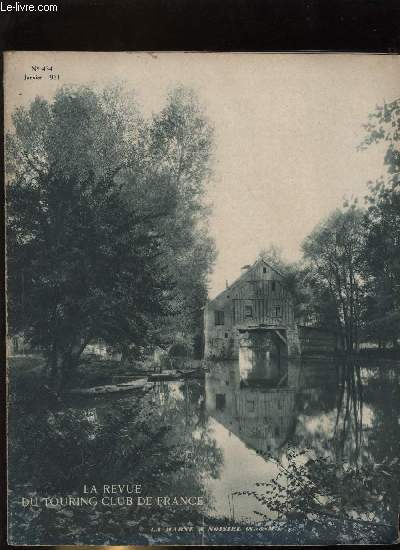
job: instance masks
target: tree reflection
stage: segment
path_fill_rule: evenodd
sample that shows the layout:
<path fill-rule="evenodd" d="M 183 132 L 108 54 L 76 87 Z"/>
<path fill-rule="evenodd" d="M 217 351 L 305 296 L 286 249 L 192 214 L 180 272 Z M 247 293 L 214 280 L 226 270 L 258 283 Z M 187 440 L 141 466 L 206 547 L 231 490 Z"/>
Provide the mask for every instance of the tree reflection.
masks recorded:
<path fill-rule="evenodd" d="M 280 533 L 280 542 L 289 544 L 297 542 L 308 543 L 328 542 L 361 543 L 380 543 L 393 542 L 396 535 L 399 507 L 400 478 L 399 471 L 400 441 L 400 390 L 398 369 L 364 365 L 359 361 L 348 361 L 340 364 L 337 370 L 337 384 L 321 379 L 315 388 L 303 388 L 299 403 L 303 410 L 299 416 L 296 433 L 281 459 L 265 454 L 266 459 L 276 461 L 280 471 L 272 481 L 261 481 L 255 491 L 243 491 L 237 494 L 254 496 L 264 507 L 263 520 L 271 523 L 271 530 Z M 331 392 L 336 392 L 336 401 L 329 410 L 326 406 L 326 399 Z M 273 513 L 279 520 L 271 520 Z M 311 407 L 307 403 L 311 399 L 313 403 Z"/>
<path fill-rule="evenodd" d="M 212 501 L 204 486 L 204 477 L 217 477 L 222 461 L 221 452 L 204 422 L 204 393 L 201 387 L 191 387 L 187 384 L 159 384 L 140 398 L 131 396 L 112 400 L 92 400 L 91 405 L 65 402 L 54 409 L 43 403 L 40 414 L 31 415 L 30 395 L 18 395 L 18 413 L 11 423 L 13 445 L 10 449 L 10 486 L 13 490 L 11 516 L 12 535 L 20 541 L 57 543 L 61 540 L 71 543 L 148 543 L 148 535 L 154 527 L 201 522 L 203 516 L 212 505 Z M 102 506 L 53 510 L 39 507 L 33 514 L 30 508 L 22 509 L 20 504 L 22 496 L 82 495 L 83 484 L 101 486 L 112 483 L 123 483 L 141 482 L 145 496 L 202 496 L 206 504 L 201 507 L 185 505 L 177 507 L 115 507 L 111 509 Z M 179 541 L 179 534 L 170 534 L 174 541 Z"/>
<path fill-rule="evenodd" d="M 399 370 L 355 361 L 339 364 L 306 364 L 302 366 L 301 387 L 297 367 L 289 366 L 287 386 L 274 388 L 241 383 L 239 369 L 218 364 L 206 377 L 206 398 L 203 385 L 197 381 L 156 384 L 146 395 L 104 399 L 82 402 L 50 402 L 28 385 L 11 395 L 10 454 L 11 519 L 20 540 L 57 542 L 61 537 L 71 543 L 148 543 L 151 528 L 158 525 L 201 524 L 211 511 L 214 502 L 206 487 L 208 478 L 223 477 L 223 455 L 210 427 L 217 422 L 278 467 L 276 478 L 260 479 L 256 488 L 246 486 L 246 463 L 243 469 L 243 491 L 234 494 L 250 495 L 259 501 L 262 525 L 268 525 L 267 539 L 281 544 L 306 543 L 386 543 L 395 539 L 399 506 L 400 406 Z M 38 510 L 32 512 L 15 504 L 22 496 L 40 494 L 80 494 L 83 483 L 128 483 L 139 479 L 148 495 L 196 495 L 205 497 L 208 505 L 201 509 L 185 508 L 141 508 Z M 185 540 L 175 532 L 168 537 L 154 538 L 157 542 L 196 543 L 200 540 Z M 209 422 L 207 413 L 215 419 Z"/>
<path fill-rule="evenodd" d="M 335 445 L 336 459 L 341 461 L 345 457 L 353 464 L 357 467 L 359 459 L 363 433 L 362 430 L 363 408 L 363 388 L 361 380 L 361 369 L 359 361 L 344 361 L 339 367 L 339 374 L 340 380 L 337 393 L 336 418 L 333 437 Z"/>

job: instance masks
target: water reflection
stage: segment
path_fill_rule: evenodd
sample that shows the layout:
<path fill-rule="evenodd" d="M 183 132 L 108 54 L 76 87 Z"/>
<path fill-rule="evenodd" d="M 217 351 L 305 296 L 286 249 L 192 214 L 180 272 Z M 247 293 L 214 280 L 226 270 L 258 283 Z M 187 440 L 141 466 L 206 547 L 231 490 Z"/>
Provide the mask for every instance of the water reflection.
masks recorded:
<path fill-rule="evenodd" d="M 220 477 L 207 483 L 215 501 L 214 514 L 236 520 L 258 519 L 256 514 L 262 511 L 260 504 L 252 497 L 238 499 L 234 497 L 234 493 L 246 487 L 252 487 L 261 480 L 270 480 L 279 473 L 276 464 L 270 460 L 266 460 L 266 455 L 270 454 L 279 457 L 286 442 L 293 431 L 296 423 L 296 393 L 299 382 L 299 366 L 293 363 L 277 365 L 268 356 L 263 364 L 258 349 L 256 354 L 247 349 L 241 356 L 239 362 L 213 363 L 205 380 L 206 411 L 209 418 L 209 424 L 223 453 L 223 461 Z"/>
<path fill-rule="evenodd" d="M 265 386 L 277 387 L 287 384 L 288 362 L 287 345 L 282 346 L 277 334 L 270 332 L 267 337 L 266 332 L 250 331 L 246 337 L 242 336 L 239 352 L 239 368 L 241 381 L 244 383 L 255 383 L 260 382 Z"/>
<path fill-rule="evenodd" d="M 328 536 L 325 526 L 328 520 L 337 533 L 337 541 L 389 540 L 395 531 L 399 507 L 400 391 L 398 366 L 362 364 L 358 361 L 311 361 L 301 364 L 274 359 L 255 348 L 242 351 L 239 362 L 226 362 L 213 365 L 205 378 L 206 410 L 216 427 L 224 459 L 219 481 L 228 497 L 228 515 L 232 516 L 232 499 L 236 494 L 236 517 L 253 521 L 262 509 L 264 519 L 277 517 L 287 523 L 293 515 L 301 517 L 303 527 L 309 513 L 313 518 L 312 528 Z M 268 494 L 256 489 L 256 481 L 277 491 Z M 223 492 L 216 481 L 211 490 L 218 494 Z M 218 510 L 227 510 L 221 497 Z M 279 477 L 284 474 L 286 485 L 279 483 Z M 232 467 L 232 454 L 237 465 L 236 472 Z M 241 486 L 238 482 L 238 468 L 242 479 Z M 256 452 L 263 464 L 255 461 Z M 247 449 L 247 457 L 243 453 L 243 444 Z"/>
<path fill-rule="evenodd" d="M 144 510 L 115 509 L 112 514 L 102 509 L 74 511 L 72 516 L 54 515 L 45 509 L 38 518 L 17 507 L 20 540 L 39 541 L 58 542 L 68 528 L 71 542 L 104 543 L 105 531 L 109 541 L 115 543 L 177 542 L 176 534 L 148 538 L 151 528 L 185 523 L 261 521 L 269 526 L 269 521 L 277 521 L 279 526 L 264 533 L 261 541 L 280 543 L 391 542 L 396 529 L 400 489 L 400 368 L 394 363 L 381 365 L 316 359 L 301 363 L 291 361 L 254 341 L 243 349 L 237 362 L 211 363 L 204 380 L 159 382 L 145 395 L 128 395 L 60 403 L 54 411 L 40 401 L 40 409 L 32 409 L 32 392 L 27 391 L 26 402 L 19 402 L 12 431 L 10 483 L 21 496 L 45 490 L 51 494 L 79 491 L 84 479 L 99 485 L 113 481 L 124 483 L 138 478 L 149 494 L 203 496 L 207 505 L 194 509 L 153 508 L 150 514 Z M 219 543 L 251 542 L 247 535 L 240 541 L 225 533 Z M 194 537 L 180 540 L 190 544 L 210 541 Z"/>
<path fill-rule="evenodd" d="M 243 441 L 247 446 L 261 453 L 278 453 L 293 431 L 296 423 L 296 394 L 299 382 L 299 365 L 292 363 L 286 367 L 285 380 L 282 385 L 282 376 L 275 376 L 276 383 L 272 382 L 269 367 L 263 369 L 258 357 L 249 367 L 247 363 L 244 369 L 239 362 L 228 362 L 213 365 L 212 369 L 206 376 L 205 386 L 206 400 L 206 409 L 208 414 Z"/>

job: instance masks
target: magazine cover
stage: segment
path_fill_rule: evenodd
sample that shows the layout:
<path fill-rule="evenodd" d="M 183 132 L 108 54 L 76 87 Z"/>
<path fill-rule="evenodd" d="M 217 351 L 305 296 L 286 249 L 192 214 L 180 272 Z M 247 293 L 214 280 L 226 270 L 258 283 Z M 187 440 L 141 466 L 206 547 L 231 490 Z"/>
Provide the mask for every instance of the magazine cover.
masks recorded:
<path fill-rule="evenodd" d="M 4 96 L 6 179 L 8 438 L 8 543 L 18 545 L 128 545 L 372 544 L 393 543 L 397 540 L 400 486 L 400 65 L 398 55 L 11 51 L 4 54 Z"/>

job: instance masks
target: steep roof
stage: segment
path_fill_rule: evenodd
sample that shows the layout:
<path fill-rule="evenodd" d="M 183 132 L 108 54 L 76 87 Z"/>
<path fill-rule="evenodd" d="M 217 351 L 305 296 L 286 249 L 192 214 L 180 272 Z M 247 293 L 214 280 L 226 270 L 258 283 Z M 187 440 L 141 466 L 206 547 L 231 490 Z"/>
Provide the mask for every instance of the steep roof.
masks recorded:
<path fill-rule="evenodd" d="M 233 283 L 229 285 L 227 289 L 225 289 L 216 295 L 210 302 L 215 300 L 228 290 L 230 290 L 236 286 L 245 279 L 245 277 L 255 269 L 261 263 L 265 265 L 277 273 L 280 277 L 285 278 L 284 274 L 275 267 L 262 258 L 258 258 L 248 269 L 239 275 L 239 276 Z"/>

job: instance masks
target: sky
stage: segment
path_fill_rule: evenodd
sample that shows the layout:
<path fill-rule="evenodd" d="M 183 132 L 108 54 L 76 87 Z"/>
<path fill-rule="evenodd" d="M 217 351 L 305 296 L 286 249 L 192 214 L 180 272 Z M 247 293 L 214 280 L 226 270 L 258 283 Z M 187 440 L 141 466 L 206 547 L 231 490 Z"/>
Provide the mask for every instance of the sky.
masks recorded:
<path fill-rule="evenodd" d="M 361 152 L 356 149 L 366 133 L 363 126 L 376 106 L 400 97 L 400 56 L 362 54 L 160 53 L 9 52 L 5 61 L 5 119 L 8 126 L 12 110 L 18 105 L 28 104 L 37 94 L 50 99 L 61 85 L 85 84 L 97 88 L 121 82 L 128 91 L 133 91 L 143 113 L 148 116 L 162 108 L 169 90 L 182 84 L 195 90 L 214 129 L 215 141 L 213 174 L 206 197 L 213 207 L 209 229 L 216 242 L 218 257 L 210 282 L 209 295 L 213 297 L 240 274 L 240 267 L 254 262 L 260 250 L 274 244 L 282 248 L 284 257 L 290 261 L 300 259 L 301 243 L 317 223 L 342 204 L 345 198 L 358 197 L 362 199 L 367 191 L 367 182 L 384 174 L 382 144 Z M 52 67 L 52 71 L 34 72 L 31 65 Z M 44 76 L 41 80 L 24 78 L 35 73 Z M 50 80 L 48 75 L 60 75 Z"/>

